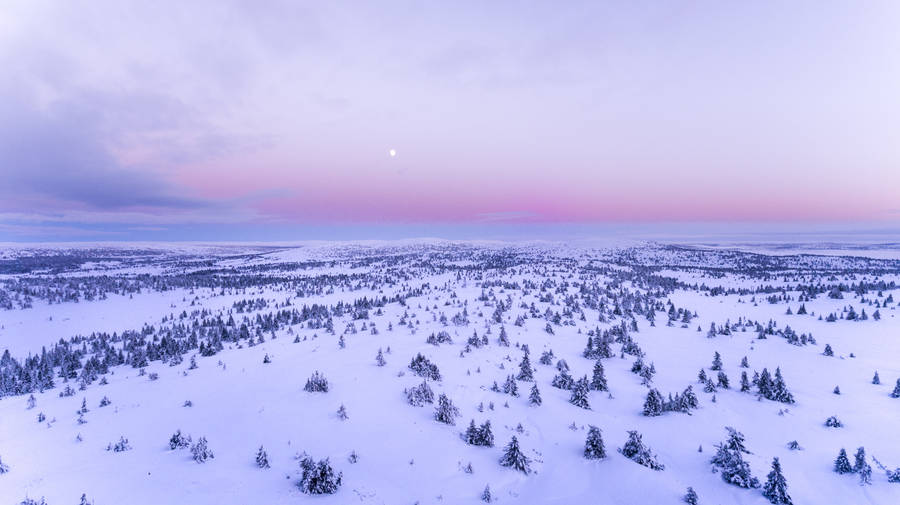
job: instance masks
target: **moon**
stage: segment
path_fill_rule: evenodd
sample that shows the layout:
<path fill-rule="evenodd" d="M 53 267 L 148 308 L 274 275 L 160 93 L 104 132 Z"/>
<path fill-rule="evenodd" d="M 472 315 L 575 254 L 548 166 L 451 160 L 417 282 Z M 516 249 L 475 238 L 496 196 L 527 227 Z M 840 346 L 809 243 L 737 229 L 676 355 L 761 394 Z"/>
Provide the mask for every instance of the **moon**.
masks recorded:
<path fill-rule="evenodd" d="M 390 149 L 389 151 L 389 155 L 392 159 L 393 158 L 397 156 L 397 151 L 394 149 Z"/>

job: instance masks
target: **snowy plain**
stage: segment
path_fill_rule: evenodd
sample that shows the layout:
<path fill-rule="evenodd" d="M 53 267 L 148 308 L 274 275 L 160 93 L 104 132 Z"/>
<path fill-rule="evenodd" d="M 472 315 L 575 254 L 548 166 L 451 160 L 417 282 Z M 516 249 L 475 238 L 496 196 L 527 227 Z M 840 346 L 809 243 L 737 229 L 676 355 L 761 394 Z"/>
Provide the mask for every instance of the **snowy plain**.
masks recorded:
<path fill-rule="evenodd" d="M 4 253 L 5 266 L 34 255 L 67 256 L 59 271 L 1 272 L 0 288 L 11 307 L 0 308 L 0 350 L 21 362 L 61 341 L 85 363 L 100 333 L 137 332 L 143 339 L 109 339 L 127 358 L 96 380 L 55 377 L 52 389 L 0 396 L 0 459 L 10 470 L 0 475 L 0 503 L 18 503 L 27 496 L 55 504 L 77 503 L 83 493 L 94 503 L 283 503 L 446 504 L 481 503 L 487 485 L 495 503 L 679 503 L 690 485 L 704 504 L 766 504 L 762 491 L 727 484 L 709 463 L 730 425 L 745 435 L 753 475 L 764 483 L 773 457 L 779 457 L 795 504 L 900 504 L 900 483 L 891 482 L 870 456 L 892 469 L 900 466 L 900 399 L 890 397 L 900 373 L 900 324 L 897 289 L 900 263 L 889 254 L 870 258 L 840 254 L 766 255 L 764 248 L 748 251 L 644 244 L 610 247 L 411 241 L 399 243 L 157 248 L 139 259 L 126 256 L 98 271 L 96 258 L 110 256 L 110 245 L 87 254 L 77 246 Z M 610 391 L 590 391 L 588 410 L 569 403 L 573 392 L 550 385 L 563 358 L 573 379 L 591 376 L 596 360 L 583 357 L 588 336 L 622 327 L 656 370 L 648 387 L 632 369 L 636 356 L 612 343 L 613 356 L 602 360 Z M 216 327 L 217 317 L 235 337 L 223 339 L 216 354 L 203 357 L 196 347 L 185 351 L 182 362 L 169 356 L 141 363 L 131 360 L 135 342 L 158 343 L 163 336 L 185 341 L 193 329 Z M 436 395 L 445 393 L 460 410 L 454 426 L 434 420 L 435 405 L 409 406 L 404 390 L 423 382 L 407 365 L 420 352 L 440 368 L 441 380 L 428 382 Z M 300 453 L 327 459 L 343 477 L 336 494 L 309 496 L 297 487 Z M 764 369 L 781 371 L 796 403 L 786 404 L 739 391 L 740 374 Z M 691 385 L 699 398 L 699 409 L 643 416 L 648 388 L 673 394 Z M 874 470 L 871 485 L 832 470 L 840 448 L 852 454 L 864 445 Z M 529 403 L 530 381 L 518 381 L 519 397 L 490 390 L 518 372 L 526 343 L 543 404 Z M 666 469 L 657 472 L 619 455 L 629 430 L 638 430 Z M 171 450 L 167 442 L 175 430 L 208 440 L 215 457 L 198 465 L 187 450 Z M 701 369 L 715 378 L 709 364 L 717 351 L 732 385 L 707 394 L 696 377 Z M 470 446 L 460 438 L 470 421 L 492 421 L 495 447 Z M 513 435 L 532 462 L 528 474 L 497 464 Z M 267 323 L 265 315 L 327 305 L 330 332 L 323 317 Z M 601 428 L 607 456 L 596 461 L 583 458 L 586 433 L 591 425 Z M 329 379 L 328 393 L 305 392 L 303 385 L 316 370 Z M 797 334 L 813 334 L 816 344 L 794 345 L 783 334 L 788 325 Z M 258 469 L 253 456 L 263 445 L 272 468 Z M 444 330 L 453 341 L 434 346 L 425 339 Z M 128 439 L 131 451 L 107 451 L 121 436 Z M 824 426 L 831 415 L 843 421 L 841 429 Z M 539 356 L 552 349 L 552 364 L 539 364 Z M 102 290 L 92 301 L 74 294 Z M 466 343 L 474 335 L 488 340 L 486 345 Z M 511 345 L 497 342 L 502 328 Z M 846 317 L 866 310 L 866 320 Z M 380 349 L 387 365 L 375 364 Z M 108 290 L 110 278 L 124 282 Z M 343 404 L 349 418 L 336 414 Z M 882 384 L 871 384 L 877 370 Z M 835 355 L 823 355 L 827 343 Z M 59 396 L 69 386 L 75 394 Z"/>

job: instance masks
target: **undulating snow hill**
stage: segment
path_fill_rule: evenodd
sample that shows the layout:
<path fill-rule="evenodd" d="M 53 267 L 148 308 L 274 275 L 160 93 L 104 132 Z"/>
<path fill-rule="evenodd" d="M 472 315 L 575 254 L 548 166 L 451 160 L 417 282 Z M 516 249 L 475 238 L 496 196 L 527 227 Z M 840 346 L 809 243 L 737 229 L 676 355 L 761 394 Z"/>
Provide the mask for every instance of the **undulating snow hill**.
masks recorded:
<path fill-rule="evenodd" d="M 420 241 L 398 243 L 206 246 L 107 246 L 10 249 L 0 254 L 0 480 L 0 505 L 45 500 L 47 504 L 269 503 L 378 504 L 551 503 L 680 504 L 690 486 L 703 504 L 767 504 L 785 490 L 796 504 L 900 504 L 900 334 L 899 260 L 827 254 L 772 255 L 718 248 L 636 244 L 608 247 Z M 848 472 L 838 473 L 834 464 L 842 447 L 848 453 Z M 785 481 L 770 475 L 776 457 Z"/>

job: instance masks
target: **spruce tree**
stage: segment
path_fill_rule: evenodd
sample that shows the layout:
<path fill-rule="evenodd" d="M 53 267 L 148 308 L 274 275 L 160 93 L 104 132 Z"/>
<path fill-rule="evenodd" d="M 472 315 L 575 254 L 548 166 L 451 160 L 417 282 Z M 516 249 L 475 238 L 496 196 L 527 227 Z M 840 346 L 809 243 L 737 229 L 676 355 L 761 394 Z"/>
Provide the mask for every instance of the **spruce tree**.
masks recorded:
<path fill-rule="evenodd" d="M 460 415 L 458 408 L 454 406 L 452 402 L 445 394 L 441 393 L 438 400 L 438 405 L 436 408 L 434 416 L 435 420 L 450 425 L 455 425 L 455 418 Z"/>
<path fill-rule="evenodd" d="M 749 392 L 751 388 L 749 380 L 746 371 L 742 371 L 741 380 L 741 386 L 740 391 L 743 392 Z"/>
<path fill-rule="evenodd" d="M 717 375 L 717 382 L 718 387 L 722 387 L 724 389 L 729 389 L 730 387 L 729 381 L 727 376 L 724 372 L 720 371 Z"/>
<path fill-rule="evenodd" d="M 572 389 L 572 393 L 569 402 L 574 405 L 583 409 L 590 409 L 588 398 L 588 394 L 590 388 L 588 380 L 586 376 L 585 376 L 577 381 Z"/>
<path fill-rule="evenodd" d="M 463 439 L 470 445 L 477 445 L 478 437 L 478 429 L 475 424 L 474 419 L 471 419 L 469 425 L 463 435 Z"/>
<path fill-rule="evenodd" d="M 716 446 L 717 450 L 711 461 L 716 470 L 721 472 L 724 481 L 745 488 L 754 488 L 759 486 L 758 480 L 752 476 L 749 464 L 743 460 L 743 454 L 750 454 L 744 445 L 744 435 L 731 427 L 725 427 L 729 435 L 726 441 Z"/>
<path fill-rule="evenodd" d="M 695 491 L 692 487 L 688 487 L 686 493 L 683 498 L 684 502 L 690 505 L 698 505 L 699 502 L 697 493 Z"/>
<path fill-rule="evenodd" d="M 263 446 L 260 446 L 256 454 L 255 460 L 257 467 L 262 469 L 266 469 L 270 468 L 270 463 L 269 465 L 267 454 Z"/>
<path fill-rule="evenodd" d="M 714 371 L 718 371 L 722 370 L 722 361 L 720 353 L 716 351 L 713 358 L 712 364 L 710 369 Z"/>
<path fill-rule="evenodd" d="M 520 370 L 516 378 L 519 380 L 526 382 L 534 382 L 533 369 L 531 365 L 528 353 L 525 353 L 521 361 L 519 366 Z"/>
<path fill-rule="evenodd" d="M 592 390 L 599 391 L 608 391 L 607 379 L 606 380 L 603 366 L 601 360 L 598 359 L 595 364 L 593 371 L 592 381 L 590 385 Z"/>
<path fill-rule="evenodd" d="M 601 459 L 606 457 L 605 448 L 600 429 L 592 425 L 588 427 L 589 429 L 585 444 L 584 453 L 584 457 L 588 459 Z"/>
<path fill-rule="evenodd" d="M 542 399 L 536 383 L 532 385 L 532 387 L 529 396 L 529 402 L 531 405 L 540 406 L 542 403 Z"/>
<path fill-rule="evenodd" d="M 518 398 L 519 394 L 517 384 L 515 379 L 512 375 L 508 375 L 503 388 L 503 392 L 511 395 Z"/>
<path fill-rule="evenodd" d="M 898 378 L 894 389 L 890 395 L 893 398 L 900 398 L 900 378 Z"/>
<path fill-rule="evenodd" d="M 491 503 L 493 502 L 493 498 L 489 485 L 486 485 L 483 491 L 481 496 L 481 500 L 487 503 Z"/>
<path fill-rule="evenodd" d="M 877 371 L 875 371 L 872 381 L 872 384 L 876 385 L 880 385 L 881 383 L 879 375 Z"/>
<path fill-rule="evenodd" d="M 663 411 L 663 399 L 661 393 L 655 389 L 649 389 L 644 405 L 643 410 L 643 416 L 653 417 L 661 415 Z"/>
<path fill-rule="evenodd" d="M 855 460 L 853 468 L 853 472 L 858 472 L 867 465 L 866 458 L 866 453 L 864 447 L 859 447 L 855 455 Z"/>
<path fill-rule="evenodd" d="M 191 448 L 192 457 L 194 461 L 200 464 L 207 462 L 208 459 L 214 459 L 214 453 L 209 448 L 206 438 L 201 436 L 195 444 Z"/>
<path fill-rule="evenodd" d="M 522 472 L 526 474 L 526 475 L 530 473 L 530 460 L 521 450 L 516 436 L 513 436 L 511 440 L 504 450 L 504 453 L 499 462 L 501 466 L 509 467 Z"/>
<path fill-rule="evenodd" d="M 776 456 L 772 462 L 772 469 L 767 477 L 767 481 L 764 486 L 763 491 L 763 495 L 772 503 L 778 505 L 792 505 L 792 501 L 787 491 L 787 483 L 782 471 L 779 460 Z"/>
<path fill-rule="evenodd" d="M 627 432 L 629 437 L 625 444 L 617 452 L 637 463 L 657 471 L 664 470 L 664 465 L 659 462 L 649 447 L 644 446 L 641 435 L 636 431 L 632 430 Z"/>
<path fill-rule="evenodd" d="M 843 474 L 852 473 L 853 469 L 850 463 L 846 452 L 844 448 L 841 448 L 839 454 L 834 463 L 834 470 L 836 473 Z"/>
<path fill-rule="evenodd" d="M 494 436 L 492 432 L 491 424 L 490 420 L 486 420 L 479 428 L 477 434 L 477 439 L 478 443 L 477 445 L 489 447 L 494 447 Z"/>

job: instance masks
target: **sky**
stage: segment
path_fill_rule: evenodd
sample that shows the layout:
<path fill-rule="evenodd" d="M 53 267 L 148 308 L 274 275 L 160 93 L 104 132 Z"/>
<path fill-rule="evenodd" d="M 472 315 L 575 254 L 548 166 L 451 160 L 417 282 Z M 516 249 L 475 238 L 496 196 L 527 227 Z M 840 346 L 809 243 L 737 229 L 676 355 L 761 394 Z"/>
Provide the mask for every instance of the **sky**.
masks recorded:
<path fill-rule="evenodd" d="M 0 0 L 0 241 L 159 240 L 256 240 L 553 235 L 661 227 L 772 230 L 846 229 L 900 231 L 900 1 L 599 1 L 583 2 L 260 1 Z"/>

